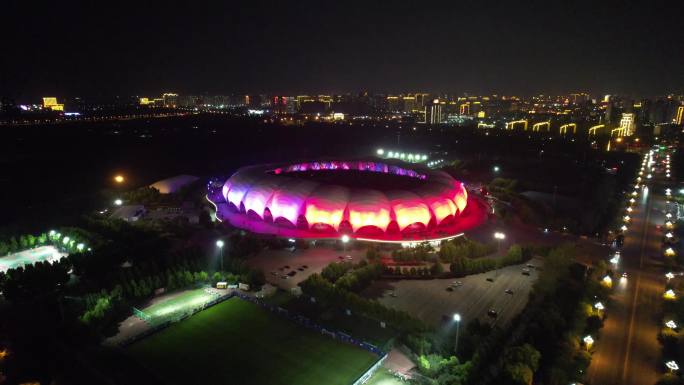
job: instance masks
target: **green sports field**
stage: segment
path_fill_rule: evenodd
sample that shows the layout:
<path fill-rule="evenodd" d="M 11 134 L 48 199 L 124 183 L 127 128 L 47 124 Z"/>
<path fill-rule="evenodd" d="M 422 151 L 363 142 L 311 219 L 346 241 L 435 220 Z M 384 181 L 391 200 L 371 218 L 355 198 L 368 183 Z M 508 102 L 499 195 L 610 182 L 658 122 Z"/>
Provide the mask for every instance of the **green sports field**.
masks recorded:
<path fill-rule="evenodd" d="M 195 289 L 184 292 L 169 299 L 152 305 L 143 309 L 144 312 L 152 318 L 152 320 L 161 320 L 172 317 L 177 314 L 187 313 L 193 309 L 202 305 L 218 297 L 218 295 L 205 292 L 204 289 Z"/>
<path fill-rule="evenodd" d="M 204 384 L 315 385 L 348 385 L 352 383 L 378 360 L 377 356 L 357 347 L 336 341 L 326 336 L 311 331 L 244 300 L 232 298 L 169 327 L 128 347 L 128 352 L 162 381 L 169 384 Z"/>

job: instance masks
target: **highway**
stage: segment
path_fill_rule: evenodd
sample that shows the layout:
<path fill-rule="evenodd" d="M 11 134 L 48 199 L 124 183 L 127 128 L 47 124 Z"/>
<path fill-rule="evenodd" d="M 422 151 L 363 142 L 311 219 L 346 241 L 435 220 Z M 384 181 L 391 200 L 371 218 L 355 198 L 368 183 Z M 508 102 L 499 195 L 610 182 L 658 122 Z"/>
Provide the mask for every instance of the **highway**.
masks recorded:
<path fill-rule="evenodd" d="M 595 351 L 587 375 L 587 383 L 593 385 L 654 385 L 661 376 L 660 345 L 656 337 L 660 328 L 658 317 L 665 285 L 665 280 L 661 260 L 663 232 L 660 228 L 665 220 L 665 186 L 659 175 L 654 174 L 652 182 L 642 188 L 630 214 L 631 218 L 621 252 L 621 257 L 616 270 L 628 274 L 628 282 L 620 283 L 615 279 L 611 304 L 606 310 L 607 318 L 595 347 Z M 647 181 L 645 171 L 643 181 Z"/>

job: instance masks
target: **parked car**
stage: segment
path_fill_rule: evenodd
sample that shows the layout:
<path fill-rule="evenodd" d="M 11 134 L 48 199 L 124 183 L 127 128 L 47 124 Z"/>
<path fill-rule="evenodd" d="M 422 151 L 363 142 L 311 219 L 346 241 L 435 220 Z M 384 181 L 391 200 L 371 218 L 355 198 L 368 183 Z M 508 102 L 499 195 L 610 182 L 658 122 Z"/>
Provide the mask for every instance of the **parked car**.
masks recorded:
<path fill-rule="evenodd" d="M 498 317 L 498 313 L 497 311 L 493 309 L 489 309 L 487 313 L 488 316 L 493 318 L 497 318 Z"/>

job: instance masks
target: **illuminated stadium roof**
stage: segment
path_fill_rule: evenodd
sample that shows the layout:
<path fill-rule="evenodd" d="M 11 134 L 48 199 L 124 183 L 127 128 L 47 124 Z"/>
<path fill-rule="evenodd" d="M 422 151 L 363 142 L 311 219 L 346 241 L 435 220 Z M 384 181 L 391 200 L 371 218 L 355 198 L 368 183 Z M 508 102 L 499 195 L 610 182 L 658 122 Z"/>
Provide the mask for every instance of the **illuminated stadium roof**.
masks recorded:
<path fill-rule="evenodd" d="M 251 166 L 240 169 L 220 186 L 211 187 L 207 198 L 217 206 L 217 218 L 251 231 L 291 237 L 311 238 L 332 237 L 347 234 L 360 238 L 403 240 L 419 238 L 434 239 L 464 229 L 457 225 L 470 202 L 464 185 L 444 172 L 431 170 L 420 165 L 384 160 L 332 160 L 284 164 Z"/>

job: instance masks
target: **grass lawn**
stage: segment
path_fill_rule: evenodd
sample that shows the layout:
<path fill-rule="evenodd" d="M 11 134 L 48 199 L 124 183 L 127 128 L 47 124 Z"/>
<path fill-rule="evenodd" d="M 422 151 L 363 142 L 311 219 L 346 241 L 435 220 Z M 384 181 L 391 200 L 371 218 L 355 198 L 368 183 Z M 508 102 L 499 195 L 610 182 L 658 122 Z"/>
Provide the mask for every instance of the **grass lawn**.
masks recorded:
<path fill-rule="evenodd" d="M 390 373 L 387 369 L 383 368 L 379 368 L 371 377 L 366 383 L 365 385 L 405 385 L 408 383 L 401 380 Z"/>
<path fill-rule="evenodd" d="M 196 289 L 184 292 L 165 301 L 160 302 L 143 309 L 143 311 L 154 319 L 154 317 L 164 317 L 169 316 L 175 313 L 184 313 L 190 310 L 214 299 L 217 296 L 205 292 L 204 289 Z"/>
<path fill-rule="evenodd" d="M 246 301 L 232 298 L 190 317 L 128 347 L 127 351 L 161 380 L 170 384 L 218 384 L 303 385 L 312 384 L 349 385 L 376 362 L 378 357 L 362 349 L 336 341 L 326 336 L 313 332 Z"/>

